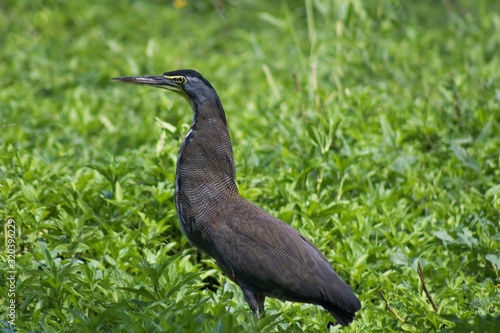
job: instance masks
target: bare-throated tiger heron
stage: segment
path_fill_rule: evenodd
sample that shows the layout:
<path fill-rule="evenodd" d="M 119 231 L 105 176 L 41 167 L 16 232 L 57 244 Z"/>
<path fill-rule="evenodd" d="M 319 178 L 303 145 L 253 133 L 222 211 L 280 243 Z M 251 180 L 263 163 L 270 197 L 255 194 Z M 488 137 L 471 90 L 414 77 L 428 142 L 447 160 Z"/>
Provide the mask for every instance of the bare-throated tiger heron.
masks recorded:
<path fill-rule="evenodd" d="M 214 258 L 222 271 L 242 289 L 245 298 L 254 314 L 258 317 L 264 314 L 264 301 L 266 296 L 290 301 L 310 303 L 322 306 L 342 325 L 349 325 L 362 304 L 348 285 L 342 280 L 319 250 L 295 229 L 240 196 L 235 180 L 233 153 L 224 110 L 216 92 L 210 83 L 195 70 L 176 70 L 155 76 L 116 77 L 114 81 L 157 87 L 175 92 L 186 98 L 194 112 L 192 125 L 183 142 L 178 155 L 175 190 L 175 202 L 181 229 L 192 244 Z"/>

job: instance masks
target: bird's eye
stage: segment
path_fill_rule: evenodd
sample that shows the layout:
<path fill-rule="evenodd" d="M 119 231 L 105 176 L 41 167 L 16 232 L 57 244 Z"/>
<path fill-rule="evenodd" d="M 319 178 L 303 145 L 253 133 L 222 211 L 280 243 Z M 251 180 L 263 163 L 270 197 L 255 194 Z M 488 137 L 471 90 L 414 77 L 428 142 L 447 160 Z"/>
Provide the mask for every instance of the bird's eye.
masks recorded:
<path fill-rule="evenodd" d="M 183 84 L 187 82 L 187 79 L 186 78 L 182 76 L 177 76 L 179 77 L 175 77 L 174 80 L 177 84 Z"/>

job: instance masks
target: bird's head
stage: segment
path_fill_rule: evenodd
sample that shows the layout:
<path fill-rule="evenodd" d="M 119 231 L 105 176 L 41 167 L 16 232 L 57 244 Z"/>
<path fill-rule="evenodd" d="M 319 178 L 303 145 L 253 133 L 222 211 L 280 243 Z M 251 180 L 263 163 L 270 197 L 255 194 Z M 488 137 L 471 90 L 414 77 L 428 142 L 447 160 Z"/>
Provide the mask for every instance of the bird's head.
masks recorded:
<path fill-rule="evenodd" d="M 165 89 L 176 93 L 184 97 L 190 104 L 194 112 L 195 120 L 204 118 L 219 117 L 226 125 L 226 120 L 223 108 L 216 92 L 210 83 L 200 74 L 193 70 L 184 69 L 167 72 L 159 76 L 142 76 L 120 77 L 113 78 L 112 80 L 126 83 L 151 86 Z"/>
<path fill-rule="evenodd" d="M 126 83 L 151 86 L 164 89 L 175 92 L 186 98 L 191 105 L 192 105 L 195 100 L 201 100 L 212 97 L 215 91 L 211 84 L 200 74 L 193 70 L 183 69 L 163 73 L 163 75 L 155 76 L 129 76 L 112 78 L 112 80 Z"/>

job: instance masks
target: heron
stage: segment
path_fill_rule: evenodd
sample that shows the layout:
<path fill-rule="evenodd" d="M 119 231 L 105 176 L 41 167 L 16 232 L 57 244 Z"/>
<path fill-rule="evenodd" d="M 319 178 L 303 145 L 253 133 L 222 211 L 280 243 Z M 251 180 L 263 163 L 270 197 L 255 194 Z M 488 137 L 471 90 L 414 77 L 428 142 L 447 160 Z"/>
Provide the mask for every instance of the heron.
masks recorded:
<path fill-rule="evenodd" d="M 239 195 L 237 184 L 233 152 L 224 109 L 215 89 L 201 74 L 193 70 L 183 69 L 166 72 L 158 76 L 125 76 L 111 79 L 119 82 L 156 87 L 177 93 L 187 100 L 193 111 L 192 124 L 183 141 L 178 154 L 175 182 L 175 202 L 180 228 L 191 244 L 213 258 L 222 272 L 239 286 L 253 314 L 258 318 L 264 315 L 264 303 L 266 296 L 287 301 L 315 304 L 324 308 L 343 326 L 350 324 L 361 307 L 361 302 L 347 283 L 342 280 L 322 253 L 305 237 L 292 227 Z"/>

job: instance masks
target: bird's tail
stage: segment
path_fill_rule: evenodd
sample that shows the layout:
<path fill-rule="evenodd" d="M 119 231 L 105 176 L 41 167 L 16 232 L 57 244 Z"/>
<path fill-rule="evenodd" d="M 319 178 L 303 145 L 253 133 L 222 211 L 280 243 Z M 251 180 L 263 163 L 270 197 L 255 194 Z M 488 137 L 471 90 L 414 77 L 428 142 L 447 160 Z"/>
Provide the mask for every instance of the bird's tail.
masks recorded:
<path fill-rule="evenodd" d="M 333 297 L 329 297 L 329 301 L 321 304 L 326 310 L 330 312 L 333 317 L 337 320 L 337 322 L 343 326 L 346 326 L 352 322 L 355 316 L 355 314 L 361 307 L 361 303 L 359 300 L 346 283 L 341 280 L 340 279 L 340 283 L 334 285 L 337 289 Z"/>
<path fill-rule="evenodd" d="M 353 312 L 348 311 L 335 306 L 331 304 L 322 304 L 322 305 L 337 321 L 340 325 L 345 326 L 346 326 L 352 322 L 355 316 L 355 311 Z"/>

